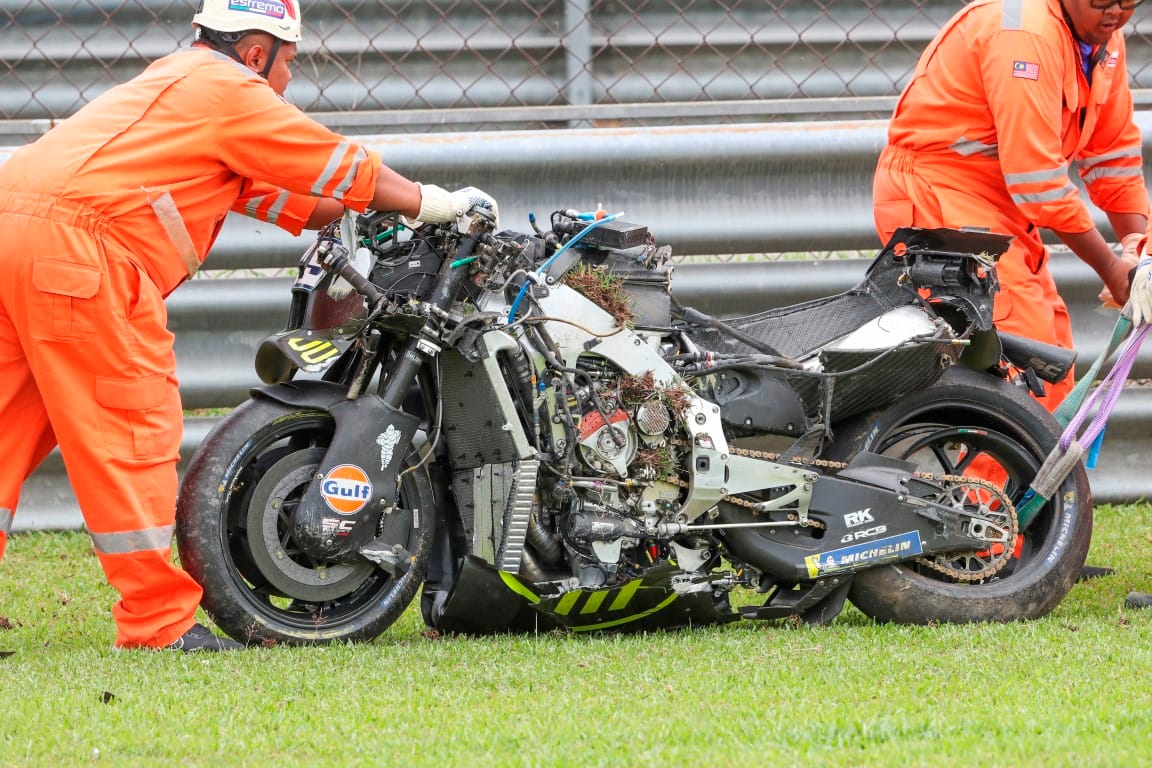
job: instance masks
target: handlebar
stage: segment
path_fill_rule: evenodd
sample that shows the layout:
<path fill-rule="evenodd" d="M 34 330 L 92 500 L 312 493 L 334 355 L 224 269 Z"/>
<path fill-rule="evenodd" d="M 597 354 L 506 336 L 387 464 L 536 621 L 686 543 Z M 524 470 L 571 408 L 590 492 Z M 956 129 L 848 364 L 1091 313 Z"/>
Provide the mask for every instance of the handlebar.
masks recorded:
<path fill-rule="evenodd" d="M 355 291 L 365 297 L 371 306 L 384 299 L 385 294 L 372 284 L 370 280 L 359 272 L 351 262 L 345 248 L 330 240 L 325 240 L 318 245 L 318 254 L 324 267 L 349 283 Z"/>

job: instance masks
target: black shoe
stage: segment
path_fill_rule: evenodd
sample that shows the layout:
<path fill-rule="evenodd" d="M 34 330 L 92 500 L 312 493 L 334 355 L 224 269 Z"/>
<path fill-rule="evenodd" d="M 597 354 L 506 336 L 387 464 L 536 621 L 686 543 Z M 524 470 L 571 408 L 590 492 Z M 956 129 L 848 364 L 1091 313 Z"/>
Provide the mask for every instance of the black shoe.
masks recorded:
<path fill-rule="evenodd" d="M 1134 609 L 1148 608 L 1152 607 L 1152 593 L 1137 592 L 1133 591 L 1128 594 L 1125 600 L 1125 608 Z"/>
<path fill-rule="evenodd" d="M 1110 567 L 1084 565 L 1077 581 L 1085 581 L 1115 574 L 1115 569 Z"/>
<path fill-rule="evenodd" d="M 234 650 L 242 650 L 245 646 L 230 639 L 213 634 L 209 629 L 198 623 L 192 626 L 187 632 L 171 644 L 165 647 L 166 650 L 178 650 L 186 653 L 206 651 L 211 652 Z"/>

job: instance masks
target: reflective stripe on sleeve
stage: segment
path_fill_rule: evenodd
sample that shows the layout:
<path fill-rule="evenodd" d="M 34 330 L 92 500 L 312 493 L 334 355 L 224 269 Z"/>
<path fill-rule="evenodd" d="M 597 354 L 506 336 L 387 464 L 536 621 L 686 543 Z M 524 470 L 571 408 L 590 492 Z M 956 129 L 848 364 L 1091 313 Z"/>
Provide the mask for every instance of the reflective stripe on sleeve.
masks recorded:
<path fill-rule="evenodd" d="M 1109 177 L 1113 178 L 1136 177 L 1142 177 L 1143 173 L 1141 167 L 1111 167 L 1097 168 L 1087 173 L 1083 176 L 1084 183 L 1090 183 L 1100 178 Z"/>
<path fill-rule="evenodd" d="M 1081 166 L 1086 169 L 1091 168 L 1102 163 L 1120 159 L 1138 159 L 1142 157 L 1141 148 L 1138 146 L 1088 158 L 1081 160 Z"/>
<path fill-rule="evenodd" d="M 1036 183 L 1066 179 L 1068 175 L 1068 169 L 1066 164 L 1062 164 L 1060 167 L 1048 170 L 1009 174 L 1005 174 L 1005 181 L 1009 184 L 1021 184 Z"/>
<path fill-rule="evenodd" d="M 262 196 L 260 197 L 252 198 L 245 204 L 245 214 L 251 217 L 257 217 L 259 208 L 262 203 L 267 200 L 268 196 Z"/>
<path fill-rule="evenodd" d="M 10 534 L 14 516 L 12 510 L 4 508 L 0 508 L 0 532 L 6 535 Z"/>
<path fill-rule="evenodd" d="M 1079 194 L 1076 188 L 1070 181 L 1059 189 L 1036 193 L 1012 194 L 1011 197 L 1016 204 L 1039 203 L 1044 203 L 1058 200 L 1070 195 L 1075 196 Z"/>
<path fill-rule="evenodd" d="M 276 224 L 283 210 L 289 199 L 289 195 L 286 191 L 282 191 L 278 194 L 276 199 L 270 207 L 267 215 L 269 223 Z"/>
<path fill-rule="evenodd" d="M 994 144 L 990 144 L 961 137 L 950 148 L 959 154 L 966 157 L 976 155 L 982 155 L 995 158 L 998 157 L 998 145 Z"/>
<path fill-rule="evenodd" d="M 273 225 L 277 224 L 280 215 L 289 198 L 288 192 L 282 190 L 275 195 L 275 199 L 264 216 L 259 215 L 259 208 L 274 195 L 267 195 L 252 199 L 247 202 L 245 206 L 245 213 L 250 216 L 256 218 L 260 218 Z"/>
<path fill-rule="evenodd" d="M 332 197 L 339 200 L 343 200 L 351 188 L 362 164 L 367 160 L 367 154 L 363 147 L 357 147 L 349 170 L 345 177 L 333 191 Z"/>
<path fill-rule="evenodd" d="M 335 176 L 344 158 L 351 146 L 351 142 L 341 142 L 333 152 L 322 174 L 320 175 L 312 188 L 311 193 L 315 196 L 325 196 L 324 189 L 331 181 Z"/>
<path fill-rule="evenodd" d="M 168 548 L 171 544 L 174 531 L 174 525 L 169 525 L 135 531 L 116 533 L 90 534 L 91 538 L 96 549 L 101 554 L 114 555 Z"/>
<path fill-rule="evenodd" d="M 1002 30 L 1018 30 L 1022 29 L 1023 4 L 1023 0 L 1004 0 L 1002 11 Z"/>

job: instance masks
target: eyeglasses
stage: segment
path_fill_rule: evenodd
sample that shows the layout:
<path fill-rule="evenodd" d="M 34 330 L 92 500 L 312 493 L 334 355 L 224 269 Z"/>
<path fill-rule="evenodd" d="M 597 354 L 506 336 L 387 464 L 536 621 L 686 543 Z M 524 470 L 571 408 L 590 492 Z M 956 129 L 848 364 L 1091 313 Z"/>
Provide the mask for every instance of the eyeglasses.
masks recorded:
<path fill-rule="evenodd" d="M 1123 10 L 1131 10 L 1142 4 L 1145 0 L 1090 0 L 1090 6 L 1095 9 L 1103 10 L 1109 8 L 1114 5 L 1118 5 Z"/>

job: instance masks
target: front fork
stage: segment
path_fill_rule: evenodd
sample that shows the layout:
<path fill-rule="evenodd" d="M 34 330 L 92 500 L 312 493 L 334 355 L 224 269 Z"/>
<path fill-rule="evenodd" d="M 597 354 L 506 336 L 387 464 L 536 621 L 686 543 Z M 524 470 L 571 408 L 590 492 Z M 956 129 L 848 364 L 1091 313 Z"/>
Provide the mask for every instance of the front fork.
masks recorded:
<path fill-rule="evenodd" d="M 360 551 L 374 541 L 380 516 L 391 511 L 397 497 L 399 471 L 417 430 L 420 419 L 400 409 L 421 369 L 441 351 L 436 342 L 439 315 L 450 308 L 466 282 L 468 270 L 451 265 L 471 256 L 480 236 L 472 234 L 461 239 L 454 259 L 444 261 L 428 304 L 432 309 L 422 330 L 405 341 L 396 360 L 384 372 L 383 390 L 380 394 L 360 393 L 358 385 L 346 390 L 344 398 L 326 408 L 337 422 L 334 437 L 291 517 L 293 538 L 307 556 L 322 562 L 346 562 L 360 559 Z M 379 301 L 383 296 L 361 276 L 348 280 L 369 302 Z M 343 278 L 348 270 L 357 275 L 345 262 L 331 265 Z M 361 372 L 357 372 L 357 382 L 365 379 Z"/>

